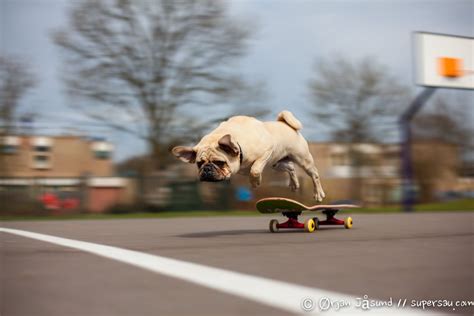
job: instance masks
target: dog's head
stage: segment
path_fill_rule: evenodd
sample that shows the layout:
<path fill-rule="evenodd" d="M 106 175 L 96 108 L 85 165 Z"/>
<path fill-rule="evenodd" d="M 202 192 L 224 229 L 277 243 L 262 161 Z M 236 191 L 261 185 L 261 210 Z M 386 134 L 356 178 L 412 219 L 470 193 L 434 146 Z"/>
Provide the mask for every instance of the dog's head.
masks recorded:
<path fill-rule="evenodd" d="M 199 170 L 199 177 L 200 181 L 205 181 L 214 182 L 226 180 L 230 178 L 232 174 L 237 172 L 240 167 L 240 147 L 232 138 L 230 134 L 222 136 L 211 135 L 206 136 L 194 147 L 177 146 L 172 149 L 172 153 L 181 160 L 188 163 L 196 163 Z"/>

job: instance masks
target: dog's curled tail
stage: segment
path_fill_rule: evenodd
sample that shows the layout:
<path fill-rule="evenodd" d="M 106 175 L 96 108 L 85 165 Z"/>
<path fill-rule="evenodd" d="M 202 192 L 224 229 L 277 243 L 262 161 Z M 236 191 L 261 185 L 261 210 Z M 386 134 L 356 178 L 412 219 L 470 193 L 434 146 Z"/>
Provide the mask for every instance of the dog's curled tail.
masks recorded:
<path fill-rule="evenodd" d="M 297 131 L 302 129 L 302 125 L 301 123 L 290 111 L 284 110 L 278 114 L 277 121 L 280 121 L 285 123 L 295 130 Z"/>

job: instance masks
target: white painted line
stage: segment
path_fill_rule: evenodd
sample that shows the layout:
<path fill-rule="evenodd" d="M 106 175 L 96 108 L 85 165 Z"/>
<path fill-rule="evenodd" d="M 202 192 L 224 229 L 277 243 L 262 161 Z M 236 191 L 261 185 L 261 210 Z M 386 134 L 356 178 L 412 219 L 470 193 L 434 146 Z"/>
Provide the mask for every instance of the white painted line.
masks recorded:
<path fill-rule="evenodd" d="M 330 315 L 343 313 L 358 314 L 366 314 L 370 312 L 377 314 L 418 315 L 426 315 L 429 313 L 407 308 L 396 308 L 397 302 L 392 302 L 396 307 L 376 307 L 369 310 L 364 310 L 355 307 L 357 302 L 355 297 L 333 292 L 245 274 L 198 264 L 110 246 L 70 239 L 9 228 L 0 228 L 0 231 L 80 250 L 125 263 L 167 276 L 183 280 L 229 294 L 234 295 L 290 312 L 300 314 L 313 314 L 318 313 Z M 318 305 L 320 298 L 327 298 L 334 302 L 350 302 L 350 307 L 341 308 L 338 312 L 335 308 L 322 312 Z M 314 309 L 310 312 L 305 312 L 302 308 L 302 303 L 305 298 L 311 299 L 314 303 Z"/>

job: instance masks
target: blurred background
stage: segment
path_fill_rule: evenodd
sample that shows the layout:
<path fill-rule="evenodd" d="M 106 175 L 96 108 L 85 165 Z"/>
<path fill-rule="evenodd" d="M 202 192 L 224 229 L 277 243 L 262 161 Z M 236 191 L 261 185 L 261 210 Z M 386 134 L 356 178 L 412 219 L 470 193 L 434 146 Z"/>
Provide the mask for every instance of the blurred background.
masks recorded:
<path fill-rule="evenodd" d="M 168 152 L 175 145 L 192 145 L 221 121 L 235 114 L 253 115 L 263 120 L 275 120 L 280 110 L 290 110 L 304 123 L 302 133 L 309 142 L 327 195 L 325 202 L 346 201 L 363 204 L 368 210 L 397 211 L 402 200 L 402 136 L 399 130 L 399 118 L 424 88 L 416 85 L 413 37 L 415 30 L 473 37 L 473 1 L 288 1 L 213 1 L 42 0 L 2 0 L 0 6 L 0 215 L 62 215 L 86 213 L 120 213 L 213 210 L 253 210 L 256 199 L 271 196 L 290 197 L 312 205 L 310 178 L 298 169 L 301 189 L 293 193 L 288 189 L 288 177 L 270 170 L 264 174 L 262 187 L 251 189 L 247 178 L 239 175 L 224 183 L 199 183 L 196 166 L 180 162 Z M 411 199 L 422 209 L 474 209 L 474 94 L 472 90 L 439 88 L 411 122 L 413 182 L 410 186 Z"/>

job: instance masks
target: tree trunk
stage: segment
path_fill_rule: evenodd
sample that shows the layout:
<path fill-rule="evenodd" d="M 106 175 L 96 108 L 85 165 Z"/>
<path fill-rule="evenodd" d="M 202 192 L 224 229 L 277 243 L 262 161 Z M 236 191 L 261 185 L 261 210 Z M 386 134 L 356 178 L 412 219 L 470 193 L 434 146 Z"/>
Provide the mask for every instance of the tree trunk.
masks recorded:
<path fill-rule="evenodd" d="M 162 144 L 161 144 L 157 141 L 153 139 L 149 141 L 149 156 L 148 169 L 152 169 L 149 171 L 155 171 L 162 170 L 167 166 L 166 162 L 167 158 L 166 155 L 169 155 L 167 148 Z"/>

